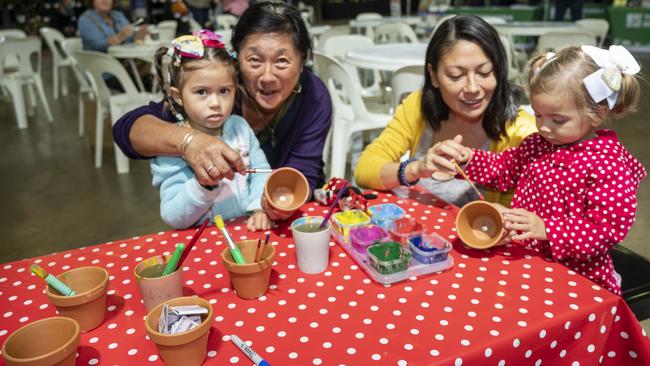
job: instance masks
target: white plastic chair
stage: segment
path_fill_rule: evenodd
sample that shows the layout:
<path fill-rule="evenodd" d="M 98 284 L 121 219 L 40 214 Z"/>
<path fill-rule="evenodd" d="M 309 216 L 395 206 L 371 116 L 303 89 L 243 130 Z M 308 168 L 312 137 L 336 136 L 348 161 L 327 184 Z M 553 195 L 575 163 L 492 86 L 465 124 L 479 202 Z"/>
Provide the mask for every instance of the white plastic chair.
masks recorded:
<path fill-rule="evenodd" d="M 369 20 L 382 20 L 383 16 L 379 13 L 373 12 L 364 12 L 357 15 L 355 19 L 360 21 Z M 374 39 L 374 26 L 368 26 L 366 27 L 358 27 L 357 32 L 362 33 L 370 39 Z"/>
<path fill-rule="evenodd" d="M 383 23 L 376 27 L 374 31 L 375 35 L 374 41 L 376 44 L 395 43 L 417 43 L 418 41 L 415 31 L 406 23 L 394 22 L 390 23 Z"/>
<path fill-rule="evenodd" d="M 352 82 L 358 86 L 361 90 L 361 96 L 368 97 L 381 95 L 381 89 L 379 83 L 381 76 L 377 70 L 372 71 L 373 81 L 369 86 L 364 86 L 361 81 L 358 70 L 355 66 L 350 65 L 345 62 L 346 55 L 348 51 L 354 48 L 372 47 L 375 43 L 366 36 L 360 35 L 342 35 L 338 36 L 333 36 L 322 42 L 323 46 L 322 53 L 339 61 L 350 76 Z"/>
<path fill-rule="evenodd" d="M 610 26 L 608 21 L 604 19 L 589 18 L 587 19 L 582 19 L 575 21 L 576 25 L 584 32 L 593 35 L 598 41 L 598 47 L 602 47 L 606 38 Z"/>
<path fill-rule="evenodd" d="M 0 29 L 0 36 L 8 38 L 16 38 L 23 39 L 27 37 L 26 33 L 22 30 L 18 29 Z"/>
<path fill-rule="evenodd" d="M 238 18 L 231 14 L 220 14 L 216 16 L 217 28 L 217 32 L 222 33 L 220 32 L 226 30 L 228 31 L 232 30 L 235 26 L 238 21 Z"/>
<path fill-rule="evenodd" d="M 177 26 L 178 24 L 176 20 L 166 20 L 160 22 L 156 24 L 155 29 L 158 33 L 159 41 L 162 42 L 171 42 L 176 36 Z"/>
<path fill-rule="evenodd" d="M 523 72 L 523 68 L 527 60 L 527 58 L 524 54 L 520 54 L 516 52 L 511 42 L 511 38 L 506 36 L 500 35 L 499 37 L 503 46 L 504 47 L 507 59 L 508 75 L 508 80 L 512 81 L 519 82 Z"/>
<path fill-rule="evenodd" d="M 458 15 L 456 14 L 449 14 L 445 15 L 436 20 L 436 23 L 433 32 L 431 33 L 431 37 L 432 36 L 442 23 L 449 19 L 453 18 L 454 17 Z"/>
<path fill-rule="evenodd" d="M 18 39 L 24 39 L 28 36 L 26 34 L 23 30 L 17 29 L 0 29 L 0 38 L 9 39 L 13 38 Z M 10 55 L 5 59 L 5 63 L 4 65 L 5 69 L 17 69 L 19 63 L 16 56 Z"/>
<path fill-rule="evenodd" d="M 91 99 L 95 99 L 95 93 L 87 74 L 82 70 L 75 57 L 75 53 L 83 49 L 81 37 L 72 37 L 70 38 L 66 38 L 63 42 L 63 47 L 70 57 L 74 62 L 72 69 L 79 86 L 78 109 L 78 132 L 80 136 L 83 136 L 85 132 L 85 127 L 84 120 L 85 114 L 84 95 Z"/>
<path fill-rule="evenodd" d="M 407 94 L 422 88 L 424 81 L 425 74 L 424 70 L 424 66 L 420 65 L 404 66 L 395 71 L 392 80 L 391 101 L 391 105 L 394 109 L 400 104 L 405 94 Z"/>
<path fill-rule="evenodd" d="M 369 20 L 382 19 L 383 17 L 380 13 L 374 12 L 362 12 L 357 15 L 355 19 L 358 20 Z"/>
<path fill-rule="evenodd" d="M 53 95 L 54 99 L 58 99 L 59 93 L 59 81 L 61 81 L 60 85 L 61 93 L 65 97 L 68 93 L 67 75 L 64 69 L 71 69 L 76 66 L 76 61 L 69 56 L 68 52 L 63 47 L 63 43 L 66 39 L 61 32 L 56 29 L 47 27 L 41 27 L 39 31 L 51 52 L 53 57 Z"/>
<path fill-rule="evenodd" d="M 304 2 L 300 1 L 298 3 L 298 9 L 300 10 L 301 14 L 302 17 L 306 24 L 310 25 L 315 23 L 315 13 L 314 6 L 305 4 Z"/>
<path fill-rule="evenodd" d="M 36 103 L 33 88 L 36 88 L 40 101 L 45 111 L 48 121 L 52 124 L 53 118 L 44 91 L 41 75 L 41 54 L 42 42 L 40 38 L 36 37 L 28 37 L 24 39 L 7 38 L 4 42 L 0 43 L 0 85 L 12 96 L 18 126 L 19 130 L 27 128 L 27 120 L 23 90 L 23 86 L 27 87 L 31 107 L 35 107 Z M 18 62 L 17 69 L 8 69 L 4 67 L 6 57 L 12 54 L 16 57 Z"/>
<path fill-rule="evenodd" d="M 126 112 L 136 107 L 147 104 L 150 100 L 155 100 L 156 96 L 152 94 L 139 92 L 133 81 L 121 63 L 110 55 L 104 53 L 89 51 L 78 51 L 75 56 L 79 63 L 90 75 L 90 81 L 95 93 L 97 104 L 97 109 L 95 143 L 95 167 L 102 167 L 102 152 L 104 123 L 104 114 L 106 110 L 110 111 L 112 125 Z M 115 143 L 114 145 L 115 157 L 118 173 L 129 173 L 129 160 Z M 115 77 L 121 85 L 125 92 L 112 94 L 104 79 L 104 75 L 109 75 Z"/>
<path fill-rule="evenodd" d="M 589 34 L 581 32 L 562 32 L 559 31 L 555 32 L 549 32 L 544 34 L 539 37 L 538 43 L 536 48 L 537 52 L 557 50 L 569 46 L 576 46 L 589 45 L 596 46 L 595 37 Z"/>
<path fill-rule="evenodd" d="M 380 129 L 385 128 L 391 118 L 389 114 L 369 113 L 362 99 L 360 89 L 352 80 L 340 63 L 333 58 L 315 51 L 314 60 L 320 73 L 321 78 L 327 86 L 331 96 L 333 107 L 333 119 L 330 139 L 331 149 L 331 158 L 329 162 L 329 177 L 345 177 L 347 156 L 351 143 L 352 135 L 357 132 Z M 323 151 L 325 157 L 328 151 Z"/>
<path fill-rule="evenodd" d="M 188 20 L 190 31 L 191 32 L 193 32 L 198 31 L 202 29 L 202 26 L 190 15 L 188 16 Z"/>
<path fill-rule="evenodd" d="M 344 25 L 342 26 L 335 26 L 325 31 L 320 35 L 318 43 L 315 50 L 322 53 L 323 51 L 323 46 L 326 41 L 330 38 L 335 36 L 346 35 L 351 35 L 351 30 L 350 26 Z"/>

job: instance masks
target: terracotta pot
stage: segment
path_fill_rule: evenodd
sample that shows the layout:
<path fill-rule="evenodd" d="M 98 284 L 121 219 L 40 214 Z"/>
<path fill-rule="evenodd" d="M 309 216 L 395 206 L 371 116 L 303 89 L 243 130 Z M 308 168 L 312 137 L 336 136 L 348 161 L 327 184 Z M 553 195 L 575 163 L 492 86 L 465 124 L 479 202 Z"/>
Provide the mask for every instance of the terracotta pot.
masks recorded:
<path fill-rule="evenodd" d="M 458 213 L 456 220 L 456 230 L 461 240 L 470 247 L 477 249 L 486 249 L 498 244 L 505 235 L 504 222 L 501 214 L 493 204 L 485 201 L 474 201 L 465 205 Z"/>
<path fill-rule="evenodd" d="M 76 361 L 76 350 L 80 341 L 80 328 L 78 323 L 73 319 L 65 317 L 50 317 L 30 323 L 18 329 L 8 337 L 2 347 L 2 354 L 8 366 L 74 366 Z"/>
<path fill-rule="evenodd" d="M 105 269 L 98 267 L 82 267 L 58 274 L 56 277 L 75 291 L 77 295 L 71 296 L 64 296 L 60 294 L 50 286 L 46 286 L 46 294 L 52 304 L 54 304 L 58 311 L 59 315 L 72 318 L 78 322 L 81 330 L 83 332 L 96 328 L 103 322 L 106 309 L 106 295 L 109 285 L 109 274 Z"/>
<path fill-rule="evenodd" d="M 161 272 L 172 255 L 160 255 L 148 258 L 139 263 L 134 269 L 134 275 L 138 284 L 145 309 L 148 312 L 156 306 L 161 303 L 171 299 L 183 296 L 182 275 L 182 270 L 177 270 L 166 276 L 149 278 L 141 276 L 142 271 L 146 268 L 160 267 Z"/>
<path fill-rule="evenodd" d="M 211 328 L 213 320 L 213 309 L 209 302 L 199 297 L 181 297 L 167 301 L 158 305 L 148 313 L 144 321 L 146 330 L 149 337 L 156 345 L 164 364 L 168 366 L 186 366 L 201 365 L 205 359 L 210 328 Z M 164 303 L 169 306 L 198 305 L 208 309 L 208 313 L 201 324 L 197 327 L 185 332 L 174 334 L 166 334 L 158 332 L 158 323 L 162 309 Z"/>
<path fill-rule="evenodd" d="M 245 299 L 255 299 L 265 294 L 268 288 L 272 266 L 275 255 L 275 248 L 270 244 L 265 246 L 259 262 L 253 263 L 254 258 L 257 248 L 257 240 L 244 240 L 236 243 L 240 250 L 247 264 L 239 264 L 235 263 L 227 247 L 222 253 L 222 257 L 224 265 L 229 272 L 232 284 L 238 296 Z"/>
<path fill-rule="evenodd" d="M 293 212 L 302 206 L 307 200 L 310 193 L 308 181 L 302 173 L 295 169 L 287 167 L 283 167 L 275 170 L 267 179 L 264 189 L 264 193 L 265 197 L 271 206 L 277 210 L 285 212 Z"/>

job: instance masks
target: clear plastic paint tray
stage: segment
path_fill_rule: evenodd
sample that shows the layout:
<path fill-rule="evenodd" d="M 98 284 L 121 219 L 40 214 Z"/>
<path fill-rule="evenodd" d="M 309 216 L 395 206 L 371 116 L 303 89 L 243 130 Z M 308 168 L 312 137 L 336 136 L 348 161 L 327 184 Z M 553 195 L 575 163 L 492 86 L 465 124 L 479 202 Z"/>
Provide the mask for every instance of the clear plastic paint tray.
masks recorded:
<path fill-rule="evenodd" d="M 452 255 L 449 254 L 445 260 L 430 264 L 421 263 L 411 257 L 405 270 L 389 274 L 383 274 L 379 272 L 373 267 L 368 258 L 365 257 L 354 248 L 349 241 L 344 241 L 340 235 L 334 230 L 332 230 L 332 235 L 343 249 L 357 264 L 361 268 L 365 271 L 369 278 L 381 284 L 388 285 L 402 281 L 415 276 L 420 276 L 442 271 L 453 266 L 454 262 Z"/>

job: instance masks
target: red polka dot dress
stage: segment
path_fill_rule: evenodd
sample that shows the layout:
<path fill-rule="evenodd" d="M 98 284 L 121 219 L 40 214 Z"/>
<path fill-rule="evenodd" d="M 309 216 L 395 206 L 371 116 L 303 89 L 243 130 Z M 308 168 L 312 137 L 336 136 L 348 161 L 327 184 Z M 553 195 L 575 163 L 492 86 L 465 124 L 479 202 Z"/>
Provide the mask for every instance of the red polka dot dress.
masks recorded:
<path fill-rule="evenodd" d="M 609 252 L 612 246 L 622 241 L 634 222 L 637 203 L 636 193 L 640 180 L 646 176 L 645 168 L 619 143 L 615 132 L 607 130 L 599 130 L 596 138 L 568 146 L 558 147 L 548 142 L 538 133 L 532 134 L 518 146 L 497 154 L 486 151 L 474 150 L 472 159 L 465 169 L 472 180 L 487 187 L 504 191 L 515 189 L 512 204 L 512 208 L 522 208 L 534 213 L 543 219 L 549 240 L 527 240 L 526 245 L 563 264 L 617 294 L 621 293 Z"/>

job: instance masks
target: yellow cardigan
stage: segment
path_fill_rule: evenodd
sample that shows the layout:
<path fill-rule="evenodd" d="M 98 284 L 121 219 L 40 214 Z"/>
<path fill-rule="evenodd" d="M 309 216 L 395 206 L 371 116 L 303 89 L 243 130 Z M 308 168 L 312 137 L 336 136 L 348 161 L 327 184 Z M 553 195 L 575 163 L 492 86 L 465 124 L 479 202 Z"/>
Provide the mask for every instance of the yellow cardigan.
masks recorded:
<path fill-rule="evenodd" d="M 385 164 L 399 162 L 401 157 L 409 150 L 411 157 L 415 153 L 426 124 L 421 114 L 420 105 L 421 91 L 416 91 L 409 95 L 396 110 L 392 119 L 377 139 L 365 148 L 361 155 L 354 172 L 356 183 L 363 187 L 380 190 L 386 190 L 381 181 L 380 176 L 381 169 Z M 516 146 L 528 135 L 537 131 L 534 116 L 520 108 L 519 112 L 514 122 L 506 124 L 506 136 L 502 136 L 498 141 L 492 141 L 489 146 L 489 151 L 500 152 L 508 148 Z M 486 200 L 493 202 L 498 202 L 508 206 L 513 193 L 504 193 L 497 191 L 487 191 Z"/>

